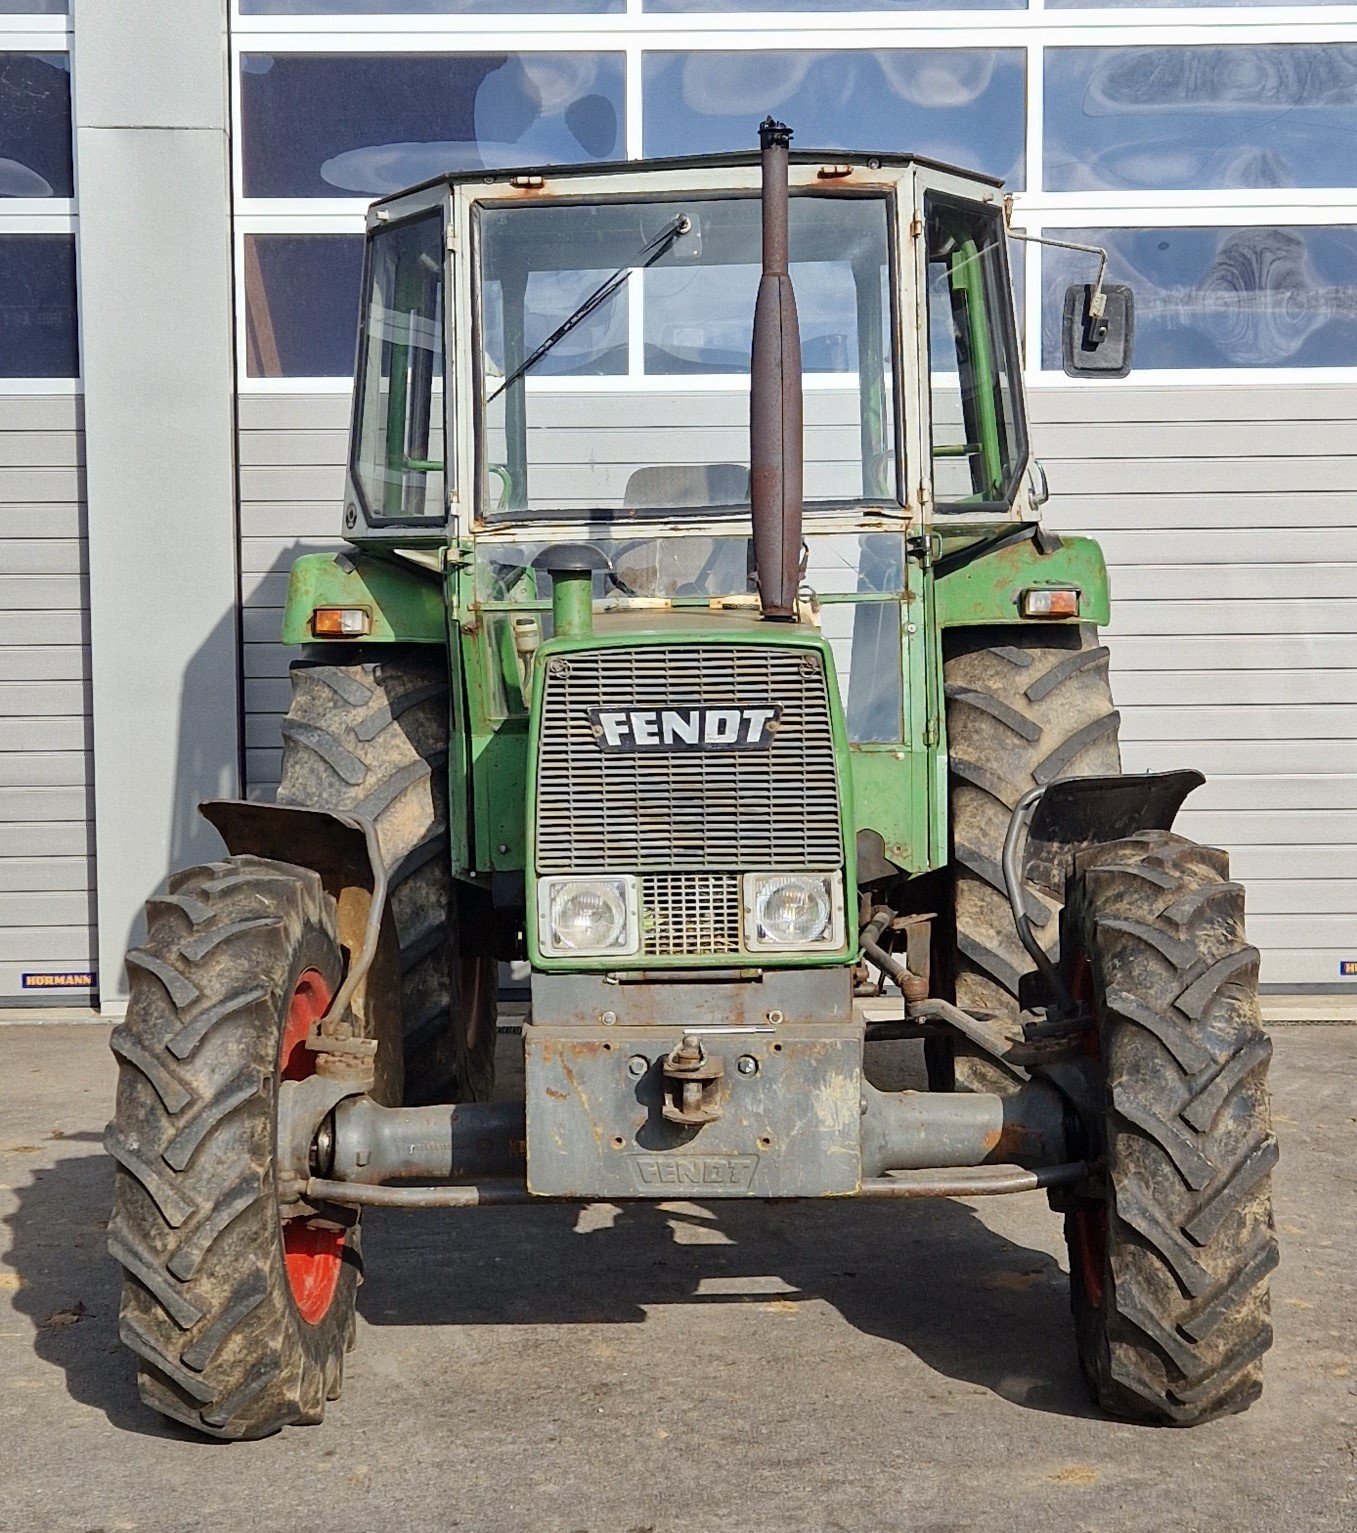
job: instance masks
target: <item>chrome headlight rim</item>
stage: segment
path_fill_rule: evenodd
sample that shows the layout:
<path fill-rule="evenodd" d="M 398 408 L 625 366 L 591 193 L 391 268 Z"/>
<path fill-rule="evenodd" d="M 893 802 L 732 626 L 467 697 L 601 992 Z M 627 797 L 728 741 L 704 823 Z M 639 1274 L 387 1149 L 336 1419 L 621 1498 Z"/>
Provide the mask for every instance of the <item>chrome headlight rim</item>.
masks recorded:
<path fill-rule="evenodd" d="M 556 875 L 539 878 L 536 891 L 538 944 L 543 955 L 555 959 L 613 956 L 628 957 L 639 952 L 640 934 L 638 879 L 629 875 L 574 872 L 567 875 Z M 572 892 L 605 891 L 619 902 L 622 919 L 614 937 L 604 943 L 571 945 L 558 940 L 557 915 L 562 903 Z"/>
<path fill-rule="evenodd" d="M 842 869 L 809 869 L 783 868 L 748 872 L 743 877 L 743 933 L 747 951 L 790 954 L 801 952 L 835 952 L 846 947 Z M 828 909 L 828 920 L 820 935 L 814 939 L 781 942 L 760 933 L 759 902 L 774 885 L 798 882 L 814 883 L 825 899 Z"/>

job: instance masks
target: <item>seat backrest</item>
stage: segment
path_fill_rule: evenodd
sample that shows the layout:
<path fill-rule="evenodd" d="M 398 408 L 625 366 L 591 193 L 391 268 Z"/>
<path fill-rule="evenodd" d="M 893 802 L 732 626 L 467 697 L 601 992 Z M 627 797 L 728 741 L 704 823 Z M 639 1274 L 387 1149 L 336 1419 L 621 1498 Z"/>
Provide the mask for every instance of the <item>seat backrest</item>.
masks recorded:
<path fill-rule="evenodd" d="M 684 507 L 727 506 L 747 504 L 749 499 L 749 469 L 733 462 L 712 464 L 666 465 L 647 466 L 632 471 L 625 488 L 622 505 L 628 509 Z"/>

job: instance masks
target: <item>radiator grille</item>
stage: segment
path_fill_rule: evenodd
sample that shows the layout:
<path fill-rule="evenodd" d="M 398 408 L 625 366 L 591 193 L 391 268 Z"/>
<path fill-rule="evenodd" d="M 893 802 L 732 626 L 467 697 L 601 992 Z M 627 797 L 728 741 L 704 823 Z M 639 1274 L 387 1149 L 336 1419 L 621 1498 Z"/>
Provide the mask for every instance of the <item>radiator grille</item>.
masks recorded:
<path fill-rule="evenodd" d="M 639 887 L 642 916 L 642 952 L 647 956 L 704 956 L 739 953 L 741 946 L 741 881 L 738 874 L 690 874 L 643 876 Z"/>
<path fill-rule="evenodd" d="M 749 645 L 640 645 L 579 653 L 550 660 L 545 678 L 538 764 L 536 830 L 538 871 L 545 873 L 584 870 L 655 873 L 705 873 L 791 867 L 834 868 L 843 863 L 839 797 L 826 678 L 819 656 L 799 649 Z M 782 710 L 771 745 L 759 749 L 604 752 L 595 739 L 588 709 L 754 707 L 777 704 Z M 714 931 L 732 929 L 738 947 L 739 879 L 704 879 L 705 898 L 729 884 L 733 892 L 721 897 L 731 916 L 709 911 L 700 918 Z M 686 893 L 664 895 L 665 909 L 694 899 Z"/>

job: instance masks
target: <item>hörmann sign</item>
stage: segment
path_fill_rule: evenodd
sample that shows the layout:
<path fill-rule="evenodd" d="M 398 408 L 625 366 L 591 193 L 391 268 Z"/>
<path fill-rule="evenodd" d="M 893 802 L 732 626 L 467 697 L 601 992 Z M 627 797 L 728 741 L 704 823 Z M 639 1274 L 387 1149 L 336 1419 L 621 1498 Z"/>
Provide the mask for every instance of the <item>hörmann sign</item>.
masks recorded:
<path fill-rule="evenodd" d="M 711 751 L 755 749 L 769 746 L 782 713 L 781 705 L 769 703 L 756 706 L 726 707 L 588 709 L 588 715 L 596 740 L 603 750 L 611 752 L 672 751 L 696 750 Z"/>

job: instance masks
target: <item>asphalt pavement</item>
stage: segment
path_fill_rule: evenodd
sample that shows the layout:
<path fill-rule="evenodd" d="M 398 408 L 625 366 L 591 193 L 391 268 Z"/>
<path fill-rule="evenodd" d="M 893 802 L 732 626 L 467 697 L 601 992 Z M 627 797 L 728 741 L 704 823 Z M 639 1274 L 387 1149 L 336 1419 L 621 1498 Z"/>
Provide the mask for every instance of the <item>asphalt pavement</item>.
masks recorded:
<path fill-rule="evenodd" d="M 969 1202 L 552 1206 L 374 1215 L 367 1220 L 358 1345 L 327 1421 L 252 1444 L 208 1444 L 153 1416 L 138 1402 L 132 1360 L 116 1340 L 118 1275 L 103 1249 L 112 1167 L 99 1146 L 116 1075 L 104 1025 L 0 1027 L 0 1530 L 85 1533 L 465 1529 L 481 1533 L 884 1533 L 995 1529 L 1069 1533 L 1357 1533 L 1357 1026 L 1277 1027 L 1273 1087 L 1282 1158 L 1274 1183 L 1283 1262 L 1273 1282 L 1276 1333 L 1264 1397 L 1248 1414 L 1190 1431 L 1145 1428 L 1101 1420 L 1087 1404 L 1074 1357 L 1059 1223 L 1038 1193 Z M 517 1039 L 501 1038 L 510 1071 Z"/>

